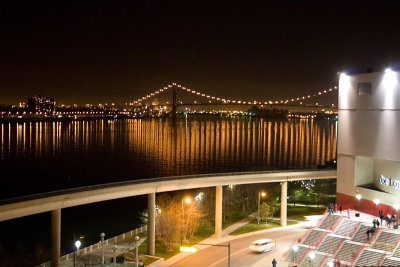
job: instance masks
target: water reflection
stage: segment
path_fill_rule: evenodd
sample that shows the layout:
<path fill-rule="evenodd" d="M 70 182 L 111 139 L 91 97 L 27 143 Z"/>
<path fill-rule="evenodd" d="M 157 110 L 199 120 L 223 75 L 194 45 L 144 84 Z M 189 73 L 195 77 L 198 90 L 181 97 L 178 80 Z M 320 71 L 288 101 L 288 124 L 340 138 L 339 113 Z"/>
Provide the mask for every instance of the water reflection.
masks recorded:
<path fill-rule="evenodd" d="M 112 121 L 108 120 L 60 122 L 36 122 L 4 123 L 0 124 L 0 165 L 2 172 L 1 184 L 18 184 L 23 187 L 17 194 L 31 193 L 84 185 L 161 176 L 222 172 L 280 169 L 294 169 L 313 168 L 336 157 L 336 122 L 306 120 L 288 121 L 272 121 L 263 119 L 220 118 L 216 119 L 183 119 L 175 122 L 165 119 L 153 119 L 143 120 L 137 119 Z"/>

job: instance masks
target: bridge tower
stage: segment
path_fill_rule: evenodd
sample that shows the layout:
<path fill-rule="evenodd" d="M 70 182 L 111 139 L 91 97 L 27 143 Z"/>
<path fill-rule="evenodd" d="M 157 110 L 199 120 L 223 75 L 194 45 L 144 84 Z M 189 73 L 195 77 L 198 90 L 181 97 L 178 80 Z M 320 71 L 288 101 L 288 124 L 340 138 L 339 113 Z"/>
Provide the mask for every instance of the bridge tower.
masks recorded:
<path fill-rule="evenodd" d="M 176 118 L 176 88 L 175 83 L 173 83 L 172 88 L 173 92 L 172 107 L 172 114 L 173 118 Z"/>

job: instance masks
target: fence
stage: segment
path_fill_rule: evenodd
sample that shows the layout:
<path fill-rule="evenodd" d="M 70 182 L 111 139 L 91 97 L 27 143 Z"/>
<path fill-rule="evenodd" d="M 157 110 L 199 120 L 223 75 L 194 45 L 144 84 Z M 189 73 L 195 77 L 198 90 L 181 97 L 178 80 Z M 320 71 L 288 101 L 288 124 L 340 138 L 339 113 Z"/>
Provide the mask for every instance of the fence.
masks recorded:
<path fill-rule="evenodd" d="M 134 237 L 134 236 L 144 232 L 147 231 L 147 225 L 141 227 L 122 234 L 109 239 L 104 240 L 104 247 L 111 245 L 113 245 L 129 237 Z M 77 253 L 79 255 L 83 255 L 98 250 L 102 248 L 101 241 L 97 243 L 92 245 L 78 250 Z M 60 257 L 60 263 L 64 263 L 70 260 L 74 260 L 75 252 L 73 252 Z M 50 267 L 50 262 L 46 262 L 38 266 L 43 267 Z"/>

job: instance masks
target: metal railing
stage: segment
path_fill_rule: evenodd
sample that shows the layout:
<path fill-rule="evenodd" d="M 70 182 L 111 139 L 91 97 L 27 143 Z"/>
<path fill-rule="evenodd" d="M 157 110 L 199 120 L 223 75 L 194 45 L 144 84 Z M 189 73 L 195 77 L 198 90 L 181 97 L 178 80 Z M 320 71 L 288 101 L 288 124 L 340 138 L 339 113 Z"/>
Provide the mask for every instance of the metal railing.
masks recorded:
<path fill-rule="evenodd" d="M 104 240 L 104 247 L 108 246 L 113 245 L 129 237 L 133 237 L 137 235 L 146 231 L 147 231 L 147 225 L 141 227 L 111 238 L 109 239 Z M 97 243 L 87 247 L 82 248 L 77 251 L 76 252 L 79 255 L 84 255 L 91 252 L 99 250 L 102 248 L 101 241 Z M 70 260 L 73 260 L 75 256 L 75 252 L 74 252 L 73 252 L 60 257 L 60 263 L 64 263 Z M 39 265 L 41 267 L 50 267 L 50 261 Z"/>

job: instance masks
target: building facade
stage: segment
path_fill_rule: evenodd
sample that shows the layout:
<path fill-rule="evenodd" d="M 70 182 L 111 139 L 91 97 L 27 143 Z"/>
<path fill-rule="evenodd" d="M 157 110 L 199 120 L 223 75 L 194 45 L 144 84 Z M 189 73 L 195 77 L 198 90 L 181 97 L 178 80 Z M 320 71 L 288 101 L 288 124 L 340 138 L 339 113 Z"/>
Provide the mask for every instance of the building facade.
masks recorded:
<path fill-rule="evenodd" d="M 55 107 L 56 101 L 55 103 L 55 98 L 43 97 L 41 95 L 37 96 L 35 95 L 34 97 L 28 98 L 27 104 L 28 110 L 29 111 L 33 113 L 39 113 L 41 112 L 47 114 L 53 114 L 55 111 Z"/>
<path fill-rule="evenodd" d="M 386 214 L 396 212 L 400 204 L 400 82 L 400 73 L 388 69 L 382 72 L 349 75 L 341 74 L 339 84 L 339 115 L 338 136 L 337 203 L 352 204 L 361 211 L 376 215 L 380 209 Z"/>

